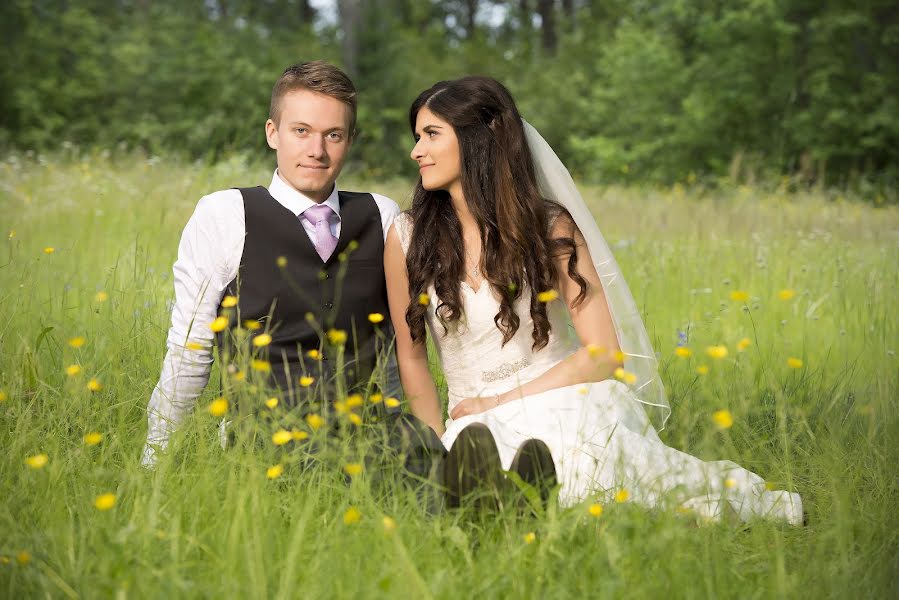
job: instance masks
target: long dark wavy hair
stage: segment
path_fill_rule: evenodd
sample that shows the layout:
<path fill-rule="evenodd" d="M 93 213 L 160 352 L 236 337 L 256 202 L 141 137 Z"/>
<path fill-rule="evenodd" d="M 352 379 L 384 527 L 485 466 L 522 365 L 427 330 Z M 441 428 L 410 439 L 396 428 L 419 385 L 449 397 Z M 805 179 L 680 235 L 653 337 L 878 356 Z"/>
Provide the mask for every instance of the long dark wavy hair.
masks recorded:
<path fill-rule="evenodd" d="M 574 223 L 564 208 L 540 196 L 520 114 L 510 93 L 500 82 L 488 77 L 466 77 L 456 80 L 439 82 L 419 95 L 410 108 L 410 125 L 414 133 L 418 112 L 425 107 L 452 126 L 459 141 L 462 189 L 466 203 L 478 226 L 482 245 L 481 270 L 486 281 L 502 301 L 494 322 L 503 335 L 503 345 L 511 340 L 519 328 L 520 320 L 512 306 L 526 288 L 530 291 L 530 313 L 533 323 L 533 350 L 547 346 L 551 329 L 545 304 L 537 299 L 538 293 L 552 289 L 558 279 L 554 258 L 568 255 L 567 273 L 581 287 L 573 306 L 580 304 L 586 296 L 587 281 L 578 273 Z M 436 314 L 445 327 L 462 316 L 461 281 L 464 277 L 464 249 L 461 226 L 447 190 L 424 190 L 420 178 L 414 192 L 410 211 L 414 226 L 406 259 L 411 301 L 405 315 L 414 342 L 424 342 L 426 308 L 418 300 L 432 283 L 440 300 Z M 568 237 L 550 236 L 550 226 L 561 218 L 570 225 Z"/>

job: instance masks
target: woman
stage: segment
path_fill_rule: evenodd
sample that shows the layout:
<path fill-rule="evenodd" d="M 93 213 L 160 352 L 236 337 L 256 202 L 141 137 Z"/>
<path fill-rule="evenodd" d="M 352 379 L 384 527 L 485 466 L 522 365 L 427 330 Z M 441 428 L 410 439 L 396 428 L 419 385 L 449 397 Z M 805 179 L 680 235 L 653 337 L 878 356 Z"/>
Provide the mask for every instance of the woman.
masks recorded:
<path fill-rule="evenodd" d="M 569 505 L 593 495 L 627 490 L 632 500 L 650 507 L 672 501 L 713 520 L 732 510 L 744 520 L 761 515 L 802 523 L 801 500 L 797 494 L 766 491 L 763 479 L 728 461 L 706 463 L 661 443 L 649 415 L 662 427 L 669 412 L 652 350 L 634 301 L 604 240 L 563 165 L 542 138 L 522 120 L 508 91 L 492 78 L 468 77 L 439 83 L 422 93 L 411 106 L 410 121 L 416 142 L 410 156 L 419 164 L 421 178 L 415 189 L 411 210 L 399 216 L 389 232 L 384 255 L 391 315 L 396 331 L 401 379 L 413 413 L 435 430 L 450 450 L 447 474 L 451 488 L 468 486 L 453 469 L 460 466 L 479 469 L 478 477 L 489 477 L 493 462 L 509 471 L 533 462 L 555 471 L 561 484 L 560 502 Z M 428 369 L 425 327 L 429 327 L 449 389 L 449 417 L 444 428 L 436 387 Z M 474 463 L 458 447 L 489 446 Z"/>

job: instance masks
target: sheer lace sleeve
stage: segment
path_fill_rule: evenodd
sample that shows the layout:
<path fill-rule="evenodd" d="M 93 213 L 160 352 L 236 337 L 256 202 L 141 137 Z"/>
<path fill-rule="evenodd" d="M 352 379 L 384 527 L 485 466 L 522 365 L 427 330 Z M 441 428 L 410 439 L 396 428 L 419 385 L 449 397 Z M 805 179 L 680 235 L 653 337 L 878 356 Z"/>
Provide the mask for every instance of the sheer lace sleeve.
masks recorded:
<path fill-rule="evenodd" d="M 412 230 L 412 220 L 411 215 L 407 212 L 402 212 L 395 218 L 394 223 L 404 254 L 408 253 L 408 250 L 411 238 Z"/>

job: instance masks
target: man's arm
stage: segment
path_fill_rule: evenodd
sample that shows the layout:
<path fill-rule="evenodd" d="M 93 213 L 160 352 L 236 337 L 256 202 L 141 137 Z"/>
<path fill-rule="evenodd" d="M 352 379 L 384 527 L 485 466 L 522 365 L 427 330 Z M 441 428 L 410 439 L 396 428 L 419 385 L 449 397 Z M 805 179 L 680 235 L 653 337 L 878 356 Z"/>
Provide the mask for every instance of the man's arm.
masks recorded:
<path fill-rule="evenodd" d="M 159 381 L 153 391 L 147 408 L 148 426 L 147 438 L 141 461 L 144 466 L 153 466 L 157 459 L 156 454 L 167 447 L 170 436 L 192 408 L 208 381 L 212 360 L 213 333 L 208 325 L 216 318 L 225 287 L 236 275 L 242 253 L 245 233 L 242 196 L 238 190 L 226 190 L 203 197 L 182 233 L 177 260 L 173 266 L 175 294 L 166 352 Z"/>

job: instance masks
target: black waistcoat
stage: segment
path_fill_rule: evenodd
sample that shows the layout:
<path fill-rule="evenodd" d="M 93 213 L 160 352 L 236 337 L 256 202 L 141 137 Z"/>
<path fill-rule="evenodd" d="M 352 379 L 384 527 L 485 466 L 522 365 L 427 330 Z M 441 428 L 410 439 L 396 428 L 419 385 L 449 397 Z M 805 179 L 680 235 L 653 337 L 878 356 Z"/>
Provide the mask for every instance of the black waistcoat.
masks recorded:
<path fill-rule="evenodd" d="M 244 202 L 246 236 L 238 276 L 228 285 L 226 294 L 238 297 L 237 307 L 229 309 L 220 308 L 220 313 L 229 316 L 231 327 L 255 320 L 263 327 L 250 332 L 254 336 L 267 331 L 273 338 L 267 349 L 274 384 L 282 390 L 297 389 L 297 378 L 306 373 L 332 378 L 335 370 L 336 346 L 328 341 L 327 331 L 336 330 L 346 333 L 344 374 L 350 387 L 368 379 L 376 360 L 376 329 L 386 330 L 389 325 L 386 286 L 383 268 L 384 237 L 380 212 L 371 194 L 339 191 L 341 230 L 336 249 L 327 262 L 323 263 L 299 218 L 273 198 L 264 187 L 240 189 Z M 368 320 L 371 313 L 380 313 L 386 319 L 376 326 Z M 221 333 L 216 336 L 220 349 L 227 349 L 228 337 Z M 318 350 L 321 358 L 309 358 L 309 350 Z"/>

